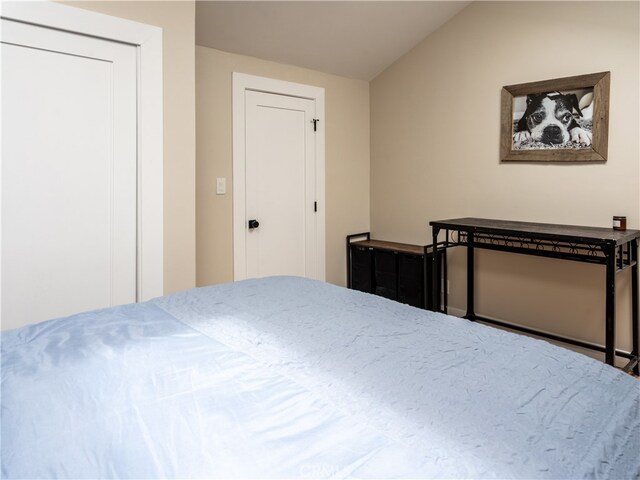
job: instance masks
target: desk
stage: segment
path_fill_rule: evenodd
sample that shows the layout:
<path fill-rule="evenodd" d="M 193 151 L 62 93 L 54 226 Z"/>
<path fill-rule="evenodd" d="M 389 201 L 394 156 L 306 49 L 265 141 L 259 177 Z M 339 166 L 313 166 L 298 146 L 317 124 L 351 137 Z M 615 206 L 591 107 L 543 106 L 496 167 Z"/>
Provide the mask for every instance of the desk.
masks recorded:
<path fill-rule="evenodd" d="M 469 218 L 461 218 L 429 222 L 433 229 L 433 244 L 438 246 L 438 236 L 441 230 L 445 230 L 445 239 L 442 243 L 442 249 L 458 246 L 467 246 L 467 309 L 465 318 L 498 325 L 605 353 L 605 362 L 612 366 L 616 355 L 629 359 L 624 371 L 633 371 L 636 375 L 640 373 L 639 356 L 640 335 L 638 325 L 638 244 L 640 236 L 640 230 L 619 231 L 607 228 L 562 225 Z M 474 252 L 476 248 L 487 249 L 605 265 L 605 346 L 599 345 L 568 338 L 497 320 L 484 318 L 474 312 Z M 632 335 L 632 351 L 628 353 L 615 349 L 615 288 L 616 274 L 631 267 Z M 434 290 L 434 311 L 447 311 L 446 291 L 441 302 L 440 295 Z M 446 255 L 444 255 L 441 273 L 437 261 L 433 273 L 435 279 L 442 274 L 445 282 L 447 274 Z"/>

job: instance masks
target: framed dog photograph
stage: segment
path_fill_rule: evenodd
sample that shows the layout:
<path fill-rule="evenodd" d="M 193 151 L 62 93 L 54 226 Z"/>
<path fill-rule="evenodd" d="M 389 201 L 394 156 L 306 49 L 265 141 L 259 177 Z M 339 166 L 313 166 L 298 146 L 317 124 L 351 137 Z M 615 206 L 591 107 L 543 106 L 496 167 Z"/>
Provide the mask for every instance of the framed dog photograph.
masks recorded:
<path fill-rule="evenodd" d="M 501 101 L 501 161 L 540 162 L 569 162 L 606 161 L 608 146 L 608 111 L 609 105 L 610 71 L 592 74 L 506 86 L 502 88 Z"/>

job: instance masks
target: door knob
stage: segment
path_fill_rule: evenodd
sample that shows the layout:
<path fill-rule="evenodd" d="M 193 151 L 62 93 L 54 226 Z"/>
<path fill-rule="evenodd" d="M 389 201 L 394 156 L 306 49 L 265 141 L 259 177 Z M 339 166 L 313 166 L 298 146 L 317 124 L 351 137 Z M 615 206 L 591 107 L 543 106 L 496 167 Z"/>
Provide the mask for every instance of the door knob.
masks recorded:
<path fill-rule="evenodd" d="M 254 229 L 259 227 L 259 223 L 257 220 L 253 219 L 248 221 L 248 228 L 250 229 Z"/>

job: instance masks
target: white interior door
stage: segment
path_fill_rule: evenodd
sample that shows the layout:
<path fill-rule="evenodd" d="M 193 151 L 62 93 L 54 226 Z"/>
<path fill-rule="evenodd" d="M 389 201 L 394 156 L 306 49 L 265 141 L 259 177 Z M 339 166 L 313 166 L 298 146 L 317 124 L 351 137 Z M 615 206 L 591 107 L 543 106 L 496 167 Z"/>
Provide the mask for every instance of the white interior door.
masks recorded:
<path fill-rule="evenodd" d="M 316 203 L 316 166 L 314 126 L 315 110 L 315 100 L 253 91 L 247 91 L 245 128 L 246 144 L 246 272 L 248 278 L 276 275 L 293 275 L 317 278 L 317 256 L 316 233 L 317 226 Z M 248 224 L 252 219 L 260 223 L 256 229 Z"/>
<path fill-rule="evenodd" d="M 129 45 L 2 19 L 2 243 L 2 329 L 9 328 L 82 311 L 136 301 L 136 250 L 137 192 L 136 47 Z"/>

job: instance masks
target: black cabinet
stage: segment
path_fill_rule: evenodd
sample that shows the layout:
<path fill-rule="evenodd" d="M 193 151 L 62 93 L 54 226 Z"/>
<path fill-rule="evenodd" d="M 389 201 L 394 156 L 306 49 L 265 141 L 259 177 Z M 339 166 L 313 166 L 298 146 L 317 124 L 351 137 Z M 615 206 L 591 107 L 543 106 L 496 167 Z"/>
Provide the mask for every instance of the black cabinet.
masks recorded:
<path fill-rule="evenodd" d="M 430 308 L 433 304 L 431 283 L 433 276 L 433 249 L 431 245 L 422 246 L 375 240 L 370 239 L 370 234 L 367 232 L 362 234 L 348 235 L 347 240 L 347 287 L 377 295 L 421 308 Z M 442 251 L 437 255 L 442 260 Z M 440 291 L 440 282 L 437 290 Z"/>

